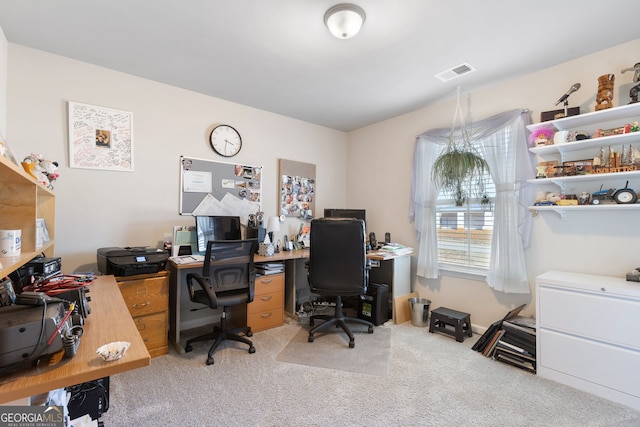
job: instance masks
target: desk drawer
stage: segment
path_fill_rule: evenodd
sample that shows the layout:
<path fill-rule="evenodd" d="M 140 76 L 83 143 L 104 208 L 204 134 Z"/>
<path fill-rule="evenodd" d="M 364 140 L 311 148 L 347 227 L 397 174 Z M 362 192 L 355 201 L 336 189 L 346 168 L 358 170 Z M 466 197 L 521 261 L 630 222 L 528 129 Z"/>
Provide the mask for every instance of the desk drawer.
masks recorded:
<path fill-rule="evenodd" d="M 253 333 L 255 332 L 281 325 L 284 323 L 284 312 L 282 307 L 275 309 L 247 315 L 248 324 L 251 328 Z"/>
<path fill-rule="evenodd" d="M 260 276 L 256 277 L 255 286 L 255 295 L 261 295 L 271 293 L 277 291 L 282 291 L 284 288 L 284 274 L 272 274 L 274 275 Z"/>
<path fill-rule="evenodd" d="M 283 291 L 278 291 L 267 294 L 259 295 L 254 296 L 254 301 L 247 306 L 248 316 L 257 313 L 267 310 L 271 310 L 275 309 L 282 308 L 284 303 L 283 295 Z"/>
<path fill-rule="evenodd" d="M 167 311 L 143 316 L 138 316 L 133 318 L 135 324 L 148 350 L 150 351 L 154 349 L 163 348 L 168 349 L 167 318 Z"/>
<path fill-rule="evenodd" d="M 152 278 L 148 279 L 118 282 L 123 297 L 132 316 L 137 316 L 149 314 L 167 310 L 168 304 L 168 282 L 167 278 Z"/>

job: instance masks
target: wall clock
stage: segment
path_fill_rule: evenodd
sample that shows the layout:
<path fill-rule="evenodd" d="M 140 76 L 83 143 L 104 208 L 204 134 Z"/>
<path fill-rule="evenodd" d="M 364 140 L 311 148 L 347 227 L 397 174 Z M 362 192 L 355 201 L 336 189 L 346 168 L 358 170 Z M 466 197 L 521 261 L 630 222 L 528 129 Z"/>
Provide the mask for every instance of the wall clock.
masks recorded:
<path fill-rule="evenodd" d="M 238 131 L 231 126 L 222 124 L 215 127 L 212 131 L 210 137 L 210 143 L 213 150 L 220 155 L 226 157 L 232 157 L 239 153 L 239 152 L 242 147 L 242 140 Z"/>

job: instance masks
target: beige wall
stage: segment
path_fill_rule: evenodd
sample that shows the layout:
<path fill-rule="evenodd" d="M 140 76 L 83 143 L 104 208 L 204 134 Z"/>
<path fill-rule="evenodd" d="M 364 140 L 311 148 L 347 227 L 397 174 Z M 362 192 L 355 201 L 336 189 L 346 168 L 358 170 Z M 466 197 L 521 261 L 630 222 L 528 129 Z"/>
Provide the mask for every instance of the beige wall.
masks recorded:
<path fill-rule="evenodd" d="M 7 136 L 7 59 L 8 55 L 7 51 L 8 47 L 8 43 L 1 27 L 0 28 L 0 140 Z"/>
<path fill-rule="evenodd" d="M 233 160 L 247 165 L 263 165 L 263 209 L 267 216 L 277 215 L 277 170 L 279 158 L 316 164 L 318 187 L 317 208 L 346 205 L 346 133 L 114 71 L 9 43 L 8 138 L 18 159 L 34 151 L 60 163 L 60 178 L 55 184 L 56 202 L 56 255 L 62 257 L 63 272 L 96 270 L 96 250 L 101 247 L 122 246 L 156 246 L 175 225 L 193 224 L 193 217 L 179 215 L 179 155 L 222 161 L 229 161 L 213 153 L 207 140 L 213 124 L 226 123 L 237 127 L 243 138 L 243 149 Z M 134 172 L 115 172 L 69 168 L 67 142 L 67 100 L 133 112 Z M 291 218 L 277 235 L 290 234 L 298 230 L 299 221 Z"/>
<path fill-rule="evenodd" d="M 468 93 L 464 89 L 464 78 L 450 82 L 452 98 L 414 112 L 360 129 L 349 134 L 349 205 L 367 208 L 368 229 L 382 235 L 389 230 L 393 240 L 416 247 L 415 230 L 407 218 L 411 178 L 411 168 L 416 135 L 433 128 L 451 126 L 455 106 L 455 87 L 460 84 L 465 115 L 469 106 L 473 119 L 482 119 L 503 111 L 528 107 L 535 122 L 539 121 L 541 111 L 557 109 L 553 104 L 576 82 L 581 82 L 582 88 L 570 97 L 570 106 L 580 106 L 582 112 L 594 111 L 598 76 L 610 73 L 616 74 L 614 105 L 627 104 L 630 99 L 628 93 L 632 85 L 633 73 L 620 74 L 622 69 L 632 66 L 639 60 L 629 54 L 640 50 L 640 39 L 550 68 Z M 640 265 L 638 253 L 640 231 L 636 212 L 608 212 L 569 213 L 563 221 L 553 212 L 544 213 L 535 218 L 532 243 L 526 251 L 527 268 L 532 290 L 536 275 L 552 269 L 620 276 Z M 473 324 L 486 326 L 520 303 L 531 303 L 525 314 L 535 313 L 535 296 L 520 296 L 494 292 L 483 282 L 444 276 L 439 280 L 414 280 L 414 290 L 432 301 L 432 307 L 445 306 L 471 313 Z M 640 190 L 640 182 L 631 182 L 630 187 Z M 600 183 L 594 183 L 594 190 L 599 190 Z M 415 272 L 415 256 L 412 264 Z"/>

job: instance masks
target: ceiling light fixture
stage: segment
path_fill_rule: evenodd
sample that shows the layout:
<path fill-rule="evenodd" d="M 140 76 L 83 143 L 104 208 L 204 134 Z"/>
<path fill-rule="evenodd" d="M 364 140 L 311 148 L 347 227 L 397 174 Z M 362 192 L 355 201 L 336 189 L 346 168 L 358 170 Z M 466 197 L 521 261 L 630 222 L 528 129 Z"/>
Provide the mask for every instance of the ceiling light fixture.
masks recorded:
<path fill-rule="evenodd" d="M 353 4 L 344 3 L 333 6 L 325 13 L 324 20 L 325 24 L 329 30 L 336 38 L 343 39 L 349 39 L 356 35 L 361 29 L 366 17 L 364 10 L 358 6 Z"/>

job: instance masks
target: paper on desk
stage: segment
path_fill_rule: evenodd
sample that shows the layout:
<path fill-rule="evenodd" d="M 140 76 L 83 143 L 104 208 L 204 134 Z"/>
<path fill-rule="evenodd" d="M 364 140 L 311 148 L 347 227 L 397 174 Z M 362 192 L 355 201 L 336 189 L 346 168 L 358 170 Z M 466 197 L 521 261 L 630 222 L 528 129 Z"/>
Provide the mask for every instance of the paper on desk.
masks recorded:
<path fill-rule="evenodd" d="M 178 265 L 195 263 L 199 263 L 204 261 L 204 256 L 202 255 L 183 255 L 181 256 L 174 256 L 169 258 L 174 262 L 174 263 Z"/>

